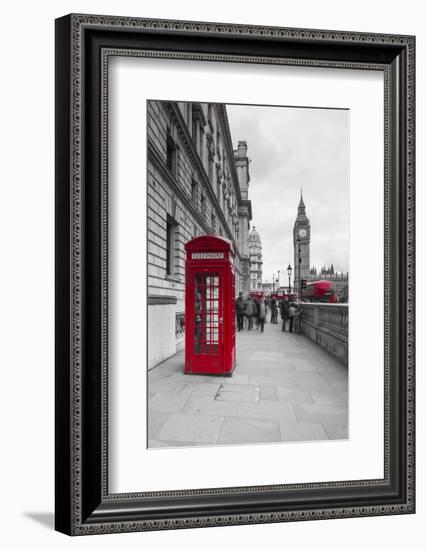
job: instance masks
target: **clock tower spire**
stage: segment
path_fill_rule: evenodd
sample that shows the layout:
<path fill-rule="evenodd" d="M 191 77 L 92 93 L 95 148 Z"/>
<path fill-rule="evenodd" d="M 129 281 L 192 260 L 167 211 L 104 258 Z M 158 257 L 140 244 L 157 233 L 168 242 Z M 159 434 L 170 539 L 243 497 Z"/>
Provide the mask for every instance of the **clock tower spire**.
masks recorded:
<path fill-rule="evenodd" d="M 306 208 L 303 200 L 302 189 L 301 191 L 297 215 L 294 226 L 293 232 L 294 254 L 294 287 L 296 292 L 300 295 L 301 291 L 301 279 L 309 279 L 310 269 L 310 224 L 306 214 Z"/>

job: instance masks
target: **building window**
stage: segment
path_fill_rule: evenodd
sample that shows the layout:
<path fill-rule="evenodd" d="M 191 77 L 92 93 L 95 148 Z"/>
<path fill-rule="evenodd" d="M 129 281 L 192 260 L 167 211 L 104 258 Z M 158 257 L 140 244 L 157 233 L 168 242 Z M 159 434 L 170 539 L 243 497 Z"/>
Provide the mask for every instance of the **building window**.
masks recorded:
<path fill-rule="evenodd" d="M 209 159 L 208 168 L 208 175 L 210 184 L 213 186 L 213 182 L 214 164 L 214 156 L 209 150 L 208 161 Z"/>
<path fill-rule="evenodd" d="M 199 135 L 199 154 L 200 158 L 204 163 L 204 128 L 200 128 Z"/>
<path fill-rule="evenodd" d="M 212 233 L 215 234 L 216 232 L 216 218 L 214 213 L 212 213 L 211 217 L 211 221 Z"/>
<path fill-rule="evenodd" d="M 192 107 L 190 103 L 186 103 L 185 106 L 186 120 L 186 124 L 189 131 L 190 129 L 191 121 L 192 117 L 191 115 L 192 111 Z"/>
<path fill-rule="evenodd" d="M 174 266 L 175 256 L 176 239 L 177 231 L 177 222 L 171 216 L 167 215 L 166 228 L 166 275 L 171 276 L 175 275 L 175 264 Z"/>
<path fill-rule="evenodd" d="M 220 132 L 219 127 L 220 126 L 216 125 L 216 149 L 219 160 L 221 160 L 222 147 L 221 140 L 221 136 Z"/>
<path fill-rule="evenodd" d="M 174 140 L 169 133 L 167 136 L 167 165 L 169 169 L 174 176 L 176 176 L 177 168 L 177 152 L 176 145 Z"/>
<path fill-rule="evenodd" d="M 197 182 L 193 179 L 192 178 L 191 187 L 191 197 L 192 203 L 195 208 L 197 208 L 198 202 L 198 186 Z"/>
<path fill-rule="evenodd" d="M 201 213 L 205 220 L 206 214 L 206 198 L 204 194 L 202 194 L 201 197 Z"/>
<path fill-rule="evenodd" d="M 194 116 L 192 119 L 192 140 L 195 145 L 198 153 L 199 151 L 198 147 L 197 130 L 197 120 Z"/>
<path fill-rule="evenodd" d="M 212 116 L 212 110 L 213 112 L 212 104 L 208 104 L 208 114 L 207 119 L 208 117 L 208 123 L 210 127 L 210 129 L 212 133 L 214 132 Z"/>
<path fill-rule="evenodd" d="M 217 198 L 220 205 L 222 208 L 222 204 L 221 195 L 222 195 L 221 190 L 221 183 L 219 175 L 218 174 L 216 184 L 216 188 Z"/>

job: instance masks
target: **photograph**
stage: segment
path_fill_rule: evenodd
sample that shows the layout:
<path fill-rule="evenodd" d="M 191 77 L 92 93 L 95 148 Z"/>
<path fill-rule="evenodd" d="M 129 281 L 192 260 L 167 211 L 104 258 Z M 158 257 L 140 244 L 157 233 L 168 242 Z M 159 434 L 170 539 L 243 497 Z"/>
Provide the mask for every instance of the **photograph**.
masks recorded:
<path fill-rule="evenodd" d="M 275 105 L 250 105 L 148 99 L 147 104 L 147 346 L 147 449 L 347 440 L 350 436 L 348 408 L 349 338 L 349 147 L 350 109 Z"/>
<path fill-rule="evenodd" d="M 416 446 L 415 435 L 415 122 L 416 28 L 401 10 L 391 26 L 377 13 L 370 30 L 358 14 L 332 21 L 313 3 L 311 25 L 280 10 L 262 24 L 256 11 L 244 22 L 247 4 L 230 23 L 211 22 L 173 5 L 178 17 L 164 9 L 161 17 L 68 13 L 55 21 L 55 530 L 73 536 L 112 534 L 169 530 L 173 532 L 220 526 L 299 523 L 282 527 L 293 532 L 324 519 L 339 533 L 326 540 L 362 540 L 347 535 L 351 517 L 377 524 L 415 513 Z M 44 464 L 51 474 L 53 460 Z"/>

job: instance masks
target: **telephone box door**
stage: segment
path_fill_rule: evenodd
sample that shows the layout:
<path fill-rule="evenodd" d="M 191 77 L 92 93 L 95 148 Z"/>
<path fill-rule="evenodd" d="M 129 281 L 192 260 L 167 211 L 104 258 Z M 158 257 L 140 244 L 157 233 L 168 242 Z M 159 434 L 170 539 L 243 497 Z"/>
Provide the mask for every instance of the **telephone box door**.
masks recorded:
<path fill-rule="evenodd" d="M 224 276 L 223 269 L 217 268 L 209 269 L 205 268 L 193 272 L 191 284 L 193 290 L 192 303 L 194 324 L 193 328 L 194 332 L 192 359 L 190 367 L 191 371 L 211 373 L 220 373 L 223 368 L 224 353 L 223 330 L 224 300 Z"/>

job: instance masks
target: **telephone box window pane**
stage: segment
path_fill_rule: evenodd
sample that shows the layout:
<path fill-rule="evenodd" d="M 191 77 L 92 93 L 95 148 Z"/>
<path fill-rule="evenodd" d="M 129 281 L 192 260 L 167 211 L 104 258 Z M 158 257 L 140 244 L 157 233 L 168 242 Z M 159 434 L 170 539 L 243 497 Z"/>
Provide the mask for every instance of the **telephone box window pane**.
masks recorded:
<path fill-rule="evenodd" d="M 195 327 L 194 350 L 196 354 L 214 354 L 218 352 L 219 334 L 219 273 L 209 273 L 207 274 L 196 274 L 195 279 L 194 291 L 195 315 Z"/>

